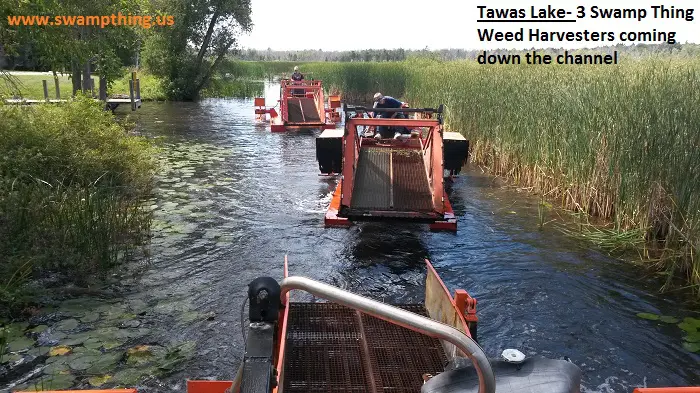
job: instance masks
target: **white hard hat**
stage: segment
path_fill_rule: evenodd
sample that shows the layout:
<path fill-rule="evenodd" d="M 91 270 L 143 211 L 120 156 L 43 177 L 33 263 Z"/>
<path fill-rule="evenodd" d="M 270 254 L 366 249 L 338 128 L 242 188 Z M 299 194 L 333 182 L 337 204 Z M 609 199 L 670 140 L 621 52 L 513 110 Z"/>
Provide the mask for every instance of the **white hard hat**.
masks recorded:
<path fill-rule="evenodd" d="M 296 65 L 294 68 L 294 71 L 298 71 L 299 69 L 298 65 L 297 67 Z"/>
<path fill-rule="evenodd" d="M 383 97 L 383 95 L 381 93 L 377 92 L 374 96 L 374 102 L 376 102 L 382 99 Z"/>

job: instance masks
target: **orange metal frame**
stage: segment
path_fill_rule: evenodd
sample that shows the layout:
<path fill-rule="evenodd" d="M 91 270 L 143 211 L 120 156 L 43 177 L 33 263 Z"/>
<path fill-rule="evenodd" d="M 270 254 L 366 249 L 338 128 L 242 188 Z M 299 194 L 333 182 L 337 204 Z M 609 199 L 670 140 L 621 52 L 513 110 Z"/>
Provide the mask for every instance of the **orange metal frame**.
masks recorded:
<path fill-rule="evenodd" d="M 322 83 L 320 80 L 308 81 L 295 81 L 287 79 L 280 80 L 280 102 L 281 121 L 271 122 L 271 130 L 274 132 L 281 132 L 287 130 L 309 128 L 335 128 L 335 124 L 330 117 L 326 117 L 330 109 L 326 107 Z M 288 116 L 288 100 L 296 97 L 301 98 L 310 98 L 314 100 L 319 116 L 320 120 L 316 121 L 290 122 Z"/>
<path fill-rule="evenodd" d="M 475 312 L 476 300 L 472 298 L 464 291 L 459 289 L 454 292 L 456 296 L 452 297 L 444 283 L 433 267 L 429 260 L 425 259 L 427 269 L 436 277 L 457 313 L 466 334 L 470 335 L 467 327 L 470 321 L 476 318 Z M 285 339 L 287 330 L 289 295 L 288 293 L 283 301 L 284 308 L 280 311 L 275 363 L 278 371 L 277 382 L 277 387 L 273 389 L 273 393 L 277 393 L 279 388 L 282 384 L 284 376 Z M 187 393 L 226 393 L 234 381 L 187 380 Z M 700 393 L 700 387 L 667 387 L 665 388 L 636 388 L 633 393 Z M 82 390 L 60 391 L 48 391 L 44 393 L 137 393 L 137 389 L 107 389 L 105 390 Z M 284 263 L 284 277 L 289 277 L 288 259 L 285 254 Z M 14 392 L 18 393 L 30 393 L 28 392 Z"/>
<path fill-rule="evenodd" d="M 444 283 L 429 260 L 425 258 L 425 262 L 427 267 L 437 279 L 443 290 L 449 298 L 458 315 L 465 334 L 471 337 L 470 331 L 468 327 L 466 315 L 466 308 L 462 307 L 461 300 L 460 296 L 464 296 L 464 294 L 471 299 L 472 299 L 465 290 L 459 289 L 455 290 L 455 297 L 452 296 Z M 473 302 L 476 302 L 475 298 Z"/>
<path fill-rule="evenodd" d="M 354 179 L 361 148 L 365 146 L 379 146 L 374 138 L 363 138 L 358 131 L 358 127 L 371 127 L 382 126 L 405 127 L 410 129 L 421 128 L 428 128 L 427 136 L 418 138 L 419 142 L 415 147 L 422 149 L 426 172 L 433 196 L 433 204 L 436 214 L 442 218 L 430 224 L 431 230 L 440 231 L 456 231 L 457 225 L 455 216 L 444 189 L 444 176 L 442 126 L 438 119 L 401 119 L 352 117 L 347 120 L 342 142 L 343 148 L 343 162 L 342 177 L 335 191 L 330 205 L 324 219 L 325 226 L 349 226 L 350 222 L 347 218 L 340 216 L 342 208 L 351 206 L 354 183 Z M 420 218 L 420 213 L 404 212 L 381 212 L 386 216 L 392 216 L 408 218 Z M 411 141 L 393 141 L 386 141 L 390 146 L 395 143 L 401 143 L 403 147 L 411 147 Z"/>
<path fill-rule="evenodd" d="M 266 121 L 266 115 L 270 116 L 269 122 L 272 132 L 283 132 L 289 130 L 312 128 L 333 129 L 340 120 L 340 114 L 337 110 L 340 106 L 340 96 L 330 96 L 326 107 L 322 83 L 320 80 L 312 81 L 294 81 L 287 79 L 280 80 L 280 114 L 273 108 L 266 108 L 264 98 L 255 98 L 254 102 L 255 110 L 255 120 L 260 123 Z M 313 99 L 319 114 L 320 121 L 300 122 L 289 122 L 288 117 L 288 100 L 295 97 L 302 98 L 309 98 Z"/>

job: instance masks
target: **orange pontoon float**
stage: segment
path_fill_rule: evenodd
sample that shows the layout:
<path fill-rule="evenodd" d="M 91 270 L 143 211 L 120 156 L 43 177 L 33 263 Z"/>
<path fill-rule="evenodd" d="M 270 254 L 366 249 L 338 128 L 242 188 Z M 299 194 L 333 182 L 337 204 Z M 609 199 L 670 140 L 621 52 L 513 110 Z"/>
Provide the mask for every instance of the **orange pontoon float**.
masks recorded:
<path fill-rule="evenodd" d="M 426 260 L 425 296 L 422 304 L 387 304 L 308 278 L 288 275 L 287 261 L 285 257 L 284 277 L 281 283 L 270 277 L 255 278 L 248 286 L 249 320 L 244 359 L 233 381 L 187 380 L 187 393 L 309 393 L 313 392 L 364 393 L 396 392 L 401 393 L 580 393 L 581 369 L 569 361 L 526 356 L 515 349 L 505 349 L 499 359 L 489 359 L 476 341 L 476 300 L 460 289 L 451 295 L 431 264 Z M 634 393 L 700 393 L 699 387 L 680 387 L 676 388 L 637 389 Z M 326 301 L 309 303 L 292 301 L 290 291 L 304 291 Z M 84 393 L 136 393 L 136 389 L 114 389 L 110 390 L 85 390 Z"/>
<path fill-rule="evenodd" d="M 337 110 L 340 106 L 340 98 L 336 96 L 330 96 L 326 103 L 321 81 L 294 81 L 284 78 L 280 83 L 280 98 L 278 102 L 280 114 L 273 108 L 266 107 L 264 98 L 254 98 L 256 122 L 265 122 L 269 115 L 269 120 L 272 132 L 283 132 L 287 130 L 310 129 L 335 129 L 335 124 L 340 115 Z"/>
<path fill-rule="evenodd" d="M 362 107 L 345 107 L 346 118 L 344 130 L 326 130 L 318 137 L 316 142 L 317 156 L 321 173 L 327 175 L 342 174 L 325 217 L 325 226 L 349 226 L 351 221 L 370 220 L 396 220 L 428 222 L 432 230 L 442 230 L 457 231 L 457 221 L 444 188 L 445 170 L 451 175 L 458 174 L 468 159 L 469 142 L 459 133 L 443 131 L 442 108 L 435 109 L 428 108 L 422 109 L 409 108 L 393 109 L 366 109 Z M 396 139 L 374 138 L 376 127 L 386 127 L 411 131 L 410 135 Z M 388 118 L 367 118 L 363 115 L 368 112 L 397 112 L 414 115 L 412 119 Z"/>

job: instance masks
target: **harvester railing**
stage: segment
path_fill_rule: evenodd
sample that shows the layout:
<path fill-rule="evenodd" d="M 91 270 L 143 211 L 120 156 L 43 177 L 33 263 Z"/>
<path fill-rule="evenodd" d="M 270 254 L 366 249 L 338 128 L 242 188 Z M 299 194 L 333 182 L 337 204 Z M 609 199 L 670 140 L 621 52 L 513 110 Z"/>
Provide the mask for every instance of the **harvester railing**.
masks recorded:
<path fill-rule="evenodd" d="M 312 98 L 314 102 L 321 123 L 325 122 L 324 94 L 322 87 L 322 81 L 318 80 L 308 81 L 296 81 L 284 79 L 280 81 L 281 95 L 280 105 L 283 118 L 282 118 L 285 123 L 289 121 L 289 111 L 288 100 L 291 98 Z M 311 97 L 307 96 L 311 93 Z"/>
<path fill-rule="evenodd" d="M 346 114 L 346 127 L 343 152 L 343 175 L 341 179 L 341 205 L 351 206 L 351 201 L 362 139 L 358 127 L 376 127 L 380 126 L 395 127 L 406 127 L 412 130 L 428 128 L 428 133 L 424 138 L 421 134 L 413 148 L 420 146 L 424 165 L 426 178 L 428 182 L 432 196 L 432 204 L 435 212 L 442 214 L 445 212 L 443 176 L 442 112 L 442 104 L 438 109 L 428 108 L 372 108 L 343 106 Z M 384 112 L 389 113 L 393 112 L 410 113 L 438 114 L 437 118 L 419 119 L 367 118 L 356 116 L 364 112 Z M 352 111 L 355 115 L 351 116 Z"/>

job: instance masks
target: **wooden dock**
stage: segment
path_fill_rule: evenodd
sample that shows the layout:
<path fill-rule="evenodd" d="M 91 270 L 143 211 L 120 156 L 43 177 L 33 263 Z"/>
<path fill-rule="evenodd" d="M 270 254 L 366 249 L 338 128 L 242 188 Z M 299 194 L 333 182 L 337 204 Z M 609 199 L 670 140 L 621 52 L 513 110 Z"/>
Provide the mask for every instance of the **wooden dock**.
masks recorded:
<path fill-rule="evenodd" d="M 132 112 L 140 108 L 142 103 L 140 91 L 140 80 L 136 77 L 136 73 L 132 73 L 132 79 L 129 80 L 129 94 L 128 98 L 107 98 L 106 89 L 106 81 L 100 79 L 99 93 L 99 97 L 93 99 L 96 101 L 101 101 L 105 103 L 105 108 L 113 111 L 121 104 L 130 104 Z M 61 99 L 59 84 L 55 82 L 55 99 L 49 98 L 48 87 L 47 80 L 43 80 L 44 99 L 33 99 L 17 98 L 5 99 L 5 104 L 22 105 L 45 104 L 53 104 L 64 103 L 70 101 L 69 99 Z M 91 92 L 94 98 L 94 80 L 90 79 Z"/>

